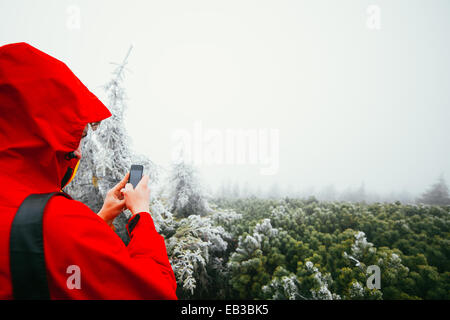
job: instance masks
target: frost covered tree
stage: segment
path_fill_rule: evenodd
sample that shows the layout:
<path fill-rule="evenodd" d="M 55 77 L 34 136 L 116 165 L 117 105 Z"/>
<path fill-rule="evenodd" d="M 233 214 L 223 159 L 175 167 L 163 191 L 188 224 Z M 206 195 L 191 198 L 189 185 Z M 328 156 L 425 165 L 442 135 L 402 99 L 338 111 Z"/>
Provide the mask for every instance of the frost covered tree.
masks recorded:
<path fill-rule="evenodd" d="M 76 175 L 71 184 L 67 187 L 67 191 L 76 199 L 81 201 L 90 207 L 94 211 L 98 212 L 103 204 L 103 200 L 108 190 L 124 176 L 130 166 L 130 140 L 124 128 L 123 117 L 125 109 L 125 91 L 122 84 L 124 77 L 125 68 L 131 49 L 130 48 L 123 62 L 114 70 L 112 80 L 107 83 L 104 87 L 108 98 L 107 108 L 111 111 L 112 116 L 102 121 L 98 129 L 94 132 L 90 129 L 87 137 L 82 140 L 82 147 L 83 155 Z"/>
<path fill-rule="evenodd" d="M 94 156 L 98 153 L 99 148 L 94 139 L 92 130 L 89 130 L 87 136 L 82 140 L 81 144 L 83 156 L 82 157 L 76 174 L 71 183 L 66 186 L 65 191 L 75 199 L 87 205 L 93 212 L 98 212 L 101 208 L 103 204 L 103 197 L 98 187 L 98 182 L 96 170 L 96 164 L 94 161 Z"/>
<path fill-rule="evenodd" d="M 300 294 L 300 282 L 297 276 L 293 273 L 287 270 L 282 266 L 278 266 L 275 271 L 272 279 L 270 283 L 262 287 L 262 290 L 268 299 L 279 300 L 307 300 L 309 299 Z"/>
<path fill-rule="evenodd" d="M 270 252 L 272 247 L 271 243 L 276 240 L 279 230 L 272 227 L 270 219 L 266 218 L 255 225 L 252 234 L 245 234 L 238 237 L 238 244 L 235 252 L 231 254 L 230 259 L 227 265 L 234 279 L 231 284 L 233 288 L 238 294 L 240 299 L 259 298 L 263 298 L 262 287 L 269 282 L 271 278 L 271 274 L 268 268 L 266 255 Z"/>
<path fill-rule="evenodd" d="M 197 176 L 197 173 L 193 165 L 182 160 L 173 163 L 171 169 L 169 180 L 169 205 L 170 209 L 177 217 L 187 217 L 191 215 L 196 215 L 205 216 L 210 210 L 208 203 L 201 185 Z"/>
<path fill-rule="evenodd" d="M 215 225 L 210 217 L 203 217 L 196 215 L 191 215 L 175 223 L 177 224 L 175 234 L 168 239 L 166 243 L 169 258 L 179 286 L 177 296 L 183 298 L 193 298 L 197 297 L 204 298 L 212 294 L 219 295 L 218 290 L 223 289 L 223 286 L 215 287 L 212 282 L 217 281 L 213 275 L 223 276 L 226 271 L 224 267 L 223 254 L 226 250 L 228 245 L 225 239 L 230 238 L 229 233 L 225 231 L 223 227 Z"/>
<path fill-rule="evenodd" d="M 155 229 L 166 238 L 170 238 L 176 231 L 177 225 L 173 218 L 173 214 L 169 211 L 160 198 L 156 198 L 151 201 L 150 207 L 152 219 L 155 225 Z"/>
<path fill-rule="evenodd" d="M 312 299 L 317 300 L 335 300 L 340 299 L 340 296 L 335 294 L 330 291 L 330 287 L 333 281 L 331 277 L 330 273 L 322 274 L 314 264 L 310 261 L 306 261 L 305 268 L 301 271 L 299 275 L 302 280 L 300 284 L 301 289 L 300 292 L 307 296 L 308 292 L 305 292 L 307 288 Z"/>
<path fill-rule="evenodd" d="M 356 262 L 356 266 L 360 266 L 360 260 L 364 259 L 365 261 L 369 261 L 375 254 L 376 250 L 372 243 L 368 242 L 365 233 L 360 231 L 355 234 L 355 241 L 351 248 L 351 255 L 345 255 L 349 258 Z"/>
<path fill-rule="evenodd" d="M 96 142 L 102 147 L 96 155 L 98 180 L 99 188 L 102 195 L 105 196 L 108 190 L 124 177 L 131 165 L 131 140 L 125 128 L 124 121 L 124 114 L 126 110 L 126 93 L 123 84 L 127 62 L 132 48 L 130 48 L 124 60 L 113 72 L 113 77 L 104 87 L 106 91 L 108 101 L 107 104 L 112 116 L 102 121 L 101 125 L 95 133 Z"/>
<path fill-rule="evenodd" d="M 228 234 L 230 234 L 233 238 L 223 238 L 228 241 L 232 241 L 238 234 L 239 230 L 239 223 L 242 218 L 242 214 L 241 214 L 229 209 L 220 209 L 222 210 L 217 210 L 212 213 L 211 216 L 212 221 L 217 225 L 224 227 Z"/>
<path fill-rule="evenodd" d="M 450 205 L 450 199 L 448 187 L 446 183 L 443 175 L 441 175 L 436 183 L 431 186 L 417 201 L 419 203 L 431 205 Z"/>
<path fill-rule="evenodd" d="M 114 70 L 112 79 L 104 87 L 107 97 L 107 106 L 113 116 L 102 121 L 96 132 L 90 131 L 82 145 L 83 154 L 77 174 L 67 190 L 76 199 L 85 203 L 96 212 L 100 210 L 107 192 L 123 178 L 130 169 L 131 164 L 144 164 L 144 172 L 150 176 L 150 180 L 157 180 L 157 174 L 156 167 L 148 158 L 133 151 L 130 138 L 125 128 L 124 117 L 126 110 L 126 93 L 123 83 L 125 75 L 125 70 L 132 47 L 130 47 L 129 51 L 121 64 Z M 129 241 L 125 226 L 131 213 L 127 209 L 117 217 L 113 223 L 117 233 L 125 243 Z"/>
<path fill-rule="evenodd" d="M 348 298 L 353 299 L 379 299 L 383 298 L 390 299 L 394 296 L 398 296 L 402 295 L 398 291 L 398 287 L 403 286 L 403 281 L 408 278 L 409 269 L 403 265 L 399 254 L 394 250 L 384 247 L 377 249 L 372 243 L 368 242 L 364 233 L 360 231 L 355 234 L 355 241 L 351 248 L 351 254 L 344 253 L 344 257 L 350 260 L 358 270 L 355 274 L 355 277 L 360 279 L 353 279 L 348 290 Z M 374 265 L 381 269 L 381 290 L 373 289 L 369 289 L 366 285 L 366 280 L 371 274 L 368 267 Z M 410 298 L 409 296 L 404 294 L 404 298 Z"/>
<path fill-rule="evenodd" d="M 104 199 L 107 192 L 123 178 L 130 169 L 131 164 L 140 164 L 144 166 L 144 173 L 149 175 L 151 180 L 157 179 L 156 167 L 149 159 L 142 155 L 135 153 L 132 148 L 132 141 L 125 128 L 124 117 L 127 107 L 126 101 L 127 99 L 126 92 L 123 84 L 126 67 L 132 47 L 131 46 L 121 65 L 120 63 L 114 71 L 112 79 L 105 85 L 105 88 L 108 100 L 107 106 L 112 114 L 112 116 L 102 122 L 100 127 L 94 134 L 100 149 L 96 155 L 96 171 L 99 190 Z M 127 232 L 125 227 L 131 214 L 127 209 L 119 215 L 113 222 L 117 233 L 126 244 L 129 241 Z"/>

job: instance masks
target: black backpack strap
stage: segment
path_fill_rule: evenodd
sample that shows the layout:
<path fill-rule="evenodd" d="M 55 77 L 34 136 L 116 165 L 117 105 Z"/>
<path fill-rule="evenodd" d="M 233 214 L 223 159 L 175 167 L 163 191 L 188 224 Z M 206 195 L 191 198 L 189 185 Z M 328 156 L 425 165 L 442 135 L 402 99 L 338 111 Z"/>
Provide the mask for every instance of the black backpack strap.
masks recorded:
<path fill-rule="evenodd" d="M 49 289 L 48 287 L 44 252 L 43 231 L 43 215 L 46 205 L 53 195 L 62 195 L 69 199 L 72 199 L 69 195 L 63 192 L 52 192 L 43 194 L 31 194 L 24 200 L 17 211 L 11 226 L 10 239 L 10 264 L 13 293 L 14 299 L 50 299 Z"/>

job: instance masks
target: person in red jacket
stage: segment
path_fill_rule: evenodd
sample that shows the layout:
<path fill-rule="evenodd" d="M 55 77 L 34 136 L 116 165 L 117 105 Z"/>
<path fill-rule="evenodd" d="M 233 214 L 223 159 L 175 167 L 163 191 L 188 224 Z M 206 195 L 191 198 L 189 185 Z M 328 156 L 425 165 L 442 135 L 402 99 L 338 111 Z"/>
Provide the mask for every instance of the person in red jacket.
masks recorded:
<path fill-rule="evenodd" d="M 101 121 L 111 116 L 110 111 L 79 80 L 64 63 L 25 43 L 18 43 L 0 46 L 0 183 L 2 187 L 0 194 L 0 299 L 13 299 L 9 252 L 10 245 L 9 240 L 11 225 L 17 210 L 24 199 L 31 194 L 59 191 L 69 182 L 67 173 L 75 172 L 81 156 L 80 142 L 90 123 L 93 128 Z M 43 235 L 48 287 L 51 299 L 176 299 L 176 280 L 168 258 L 163 236 L 157 233 L 149 209 L 148 175 L 144 176 L 135 189 L 127 183 L 128 173 L 107 195 L 102 208 L 98 214 L 81 202 L 60 196 L 51 198 L 45 209 L 43 219 Z M 133 213 L 127 228 L 130 236 L 130 243 L 126 246 L 110 227 L 113 220 L 126 207 Z"/>

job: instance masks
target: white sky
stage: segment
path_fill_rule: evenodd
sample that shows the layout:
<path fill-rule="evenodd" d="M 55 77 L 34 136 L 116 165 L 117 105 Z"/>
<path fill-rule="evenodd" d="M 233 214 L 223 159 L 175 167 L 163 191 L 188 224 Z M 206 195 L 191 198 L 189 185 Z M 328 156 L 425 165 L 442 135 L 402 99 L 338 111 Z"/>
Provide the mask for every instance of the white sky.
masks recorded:
<path fill-rule="evenodd" d="M 279 169 L 276 175 L 260 175 L 260 165 L 214 165 L 200 167 L 204 181 L 217 186 L 224 178 L 266 187 L 273 183 L 303 189 L 312 186 L 320 188 L 333 183 L 339 190 L 364 183 L 367 189 L 382 192 L 407 190 L 414 193 L 421 192 L 442 173 L 450 179 L 450 92 L 450 61 L 449 30 L 450 2 L 446 0 L 368 0 L 253 1 L 243 0 L 211 1 L 122 1 L 0 0 L 0 44 L 25 41 L 65 62 L 90 89 L 103 99 L 100 86 L 109 80 L 113 66 L 109 62 L 121 62 L 131 43 L 135 46 L 130 57 L 126 86 L 129 98 L 127 124 L 135 148 L 161 165 L 169 164 L 173 145 L 171 137 L 175 129 L 183 128 L 194 132 L 194 124 L 200 122 L 203 127 L 223 131 L 227 129 L 258 129 L 270 128 L 279 130 Z M 371 30 L 366 26 L 368 5 L 377 5 L 381 10 L 380 30 Z M 75 5 L 80 11 L 80 29 L 72 29 L 66 26 L 74 16 L 69 7 Z"/>

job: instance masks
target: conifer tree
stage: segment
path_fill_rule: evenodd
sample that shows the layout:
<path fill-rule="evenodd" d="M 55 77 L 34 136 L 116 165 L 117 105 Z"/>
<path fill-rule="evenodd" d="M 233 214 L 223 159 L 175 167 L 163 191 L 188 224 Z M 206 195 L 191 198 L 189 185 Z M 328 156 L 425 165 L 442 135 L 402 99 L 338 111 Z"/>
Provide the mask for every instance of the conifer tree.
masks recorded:
<path fill-rule="evenodd" d="M 94 161 L 94 155 L 98 153 L 99 149 L 91 130 L 89 130 L 87 136 L 82 140 L 81 145 L 83 155 L 80 162 L 77 172 L 71 183 L 67 185 L 64 191 L 71 195 L 76 200 L 80 201 L 88 206 L 93 212 L 98 212 L 101 208 L 103 204 L 103 198 L 98 187 L 98 180 L 96 170 L 96 165 Z"/>
<path fill-rule="evenodd" d="M 124 116 L 127 109 L 125 88 L 123 83 L 128 59 L 133 47 L 130 47 L 126 56 L 113 72 L 113 77 L 104 87 L 108 100 L 106 104 L 112 115 L 108 118 L 103 120 L 96 131 L 90 130 L 82 145 L 83 156 L 75 178 L 67 190 L 75 199 L 83 202 L 96 212 L 100 210 L 107 192 L 119 182 L 126 174 L 130 170 L 131 164 L 144 164 L 144 173 L 149 175 L 151 181 L 157 180 L 157 168 L 148 158 L 140 154 L 135 153 L 132 147 L 132 142 L 125 128 Z M 129 241 L 125 226 L 131 214 L 128 210 L 124 210 L 113 222 L 117 233 L 125 243 Z"/>
<path fill-rule="evenodd" d="M 446 183 L 443 175 L 441 175 L 436 183 L 431 186 L 416 202 L 431 205 L 450 205 L 450 200 L 448 187 Z"/>
<path fill-rule="evenodd" d="M 172 166 L 169 181 L 169 199 L 170 209 L 177 217 L 187 217 L 190 215 L 196 215 L 205 216 L 210 210 L 209 206 L 206 200 L 205 195 L 198 179 L 197 173 L 193 165 L 182 160 L 172 163 Z"/>

